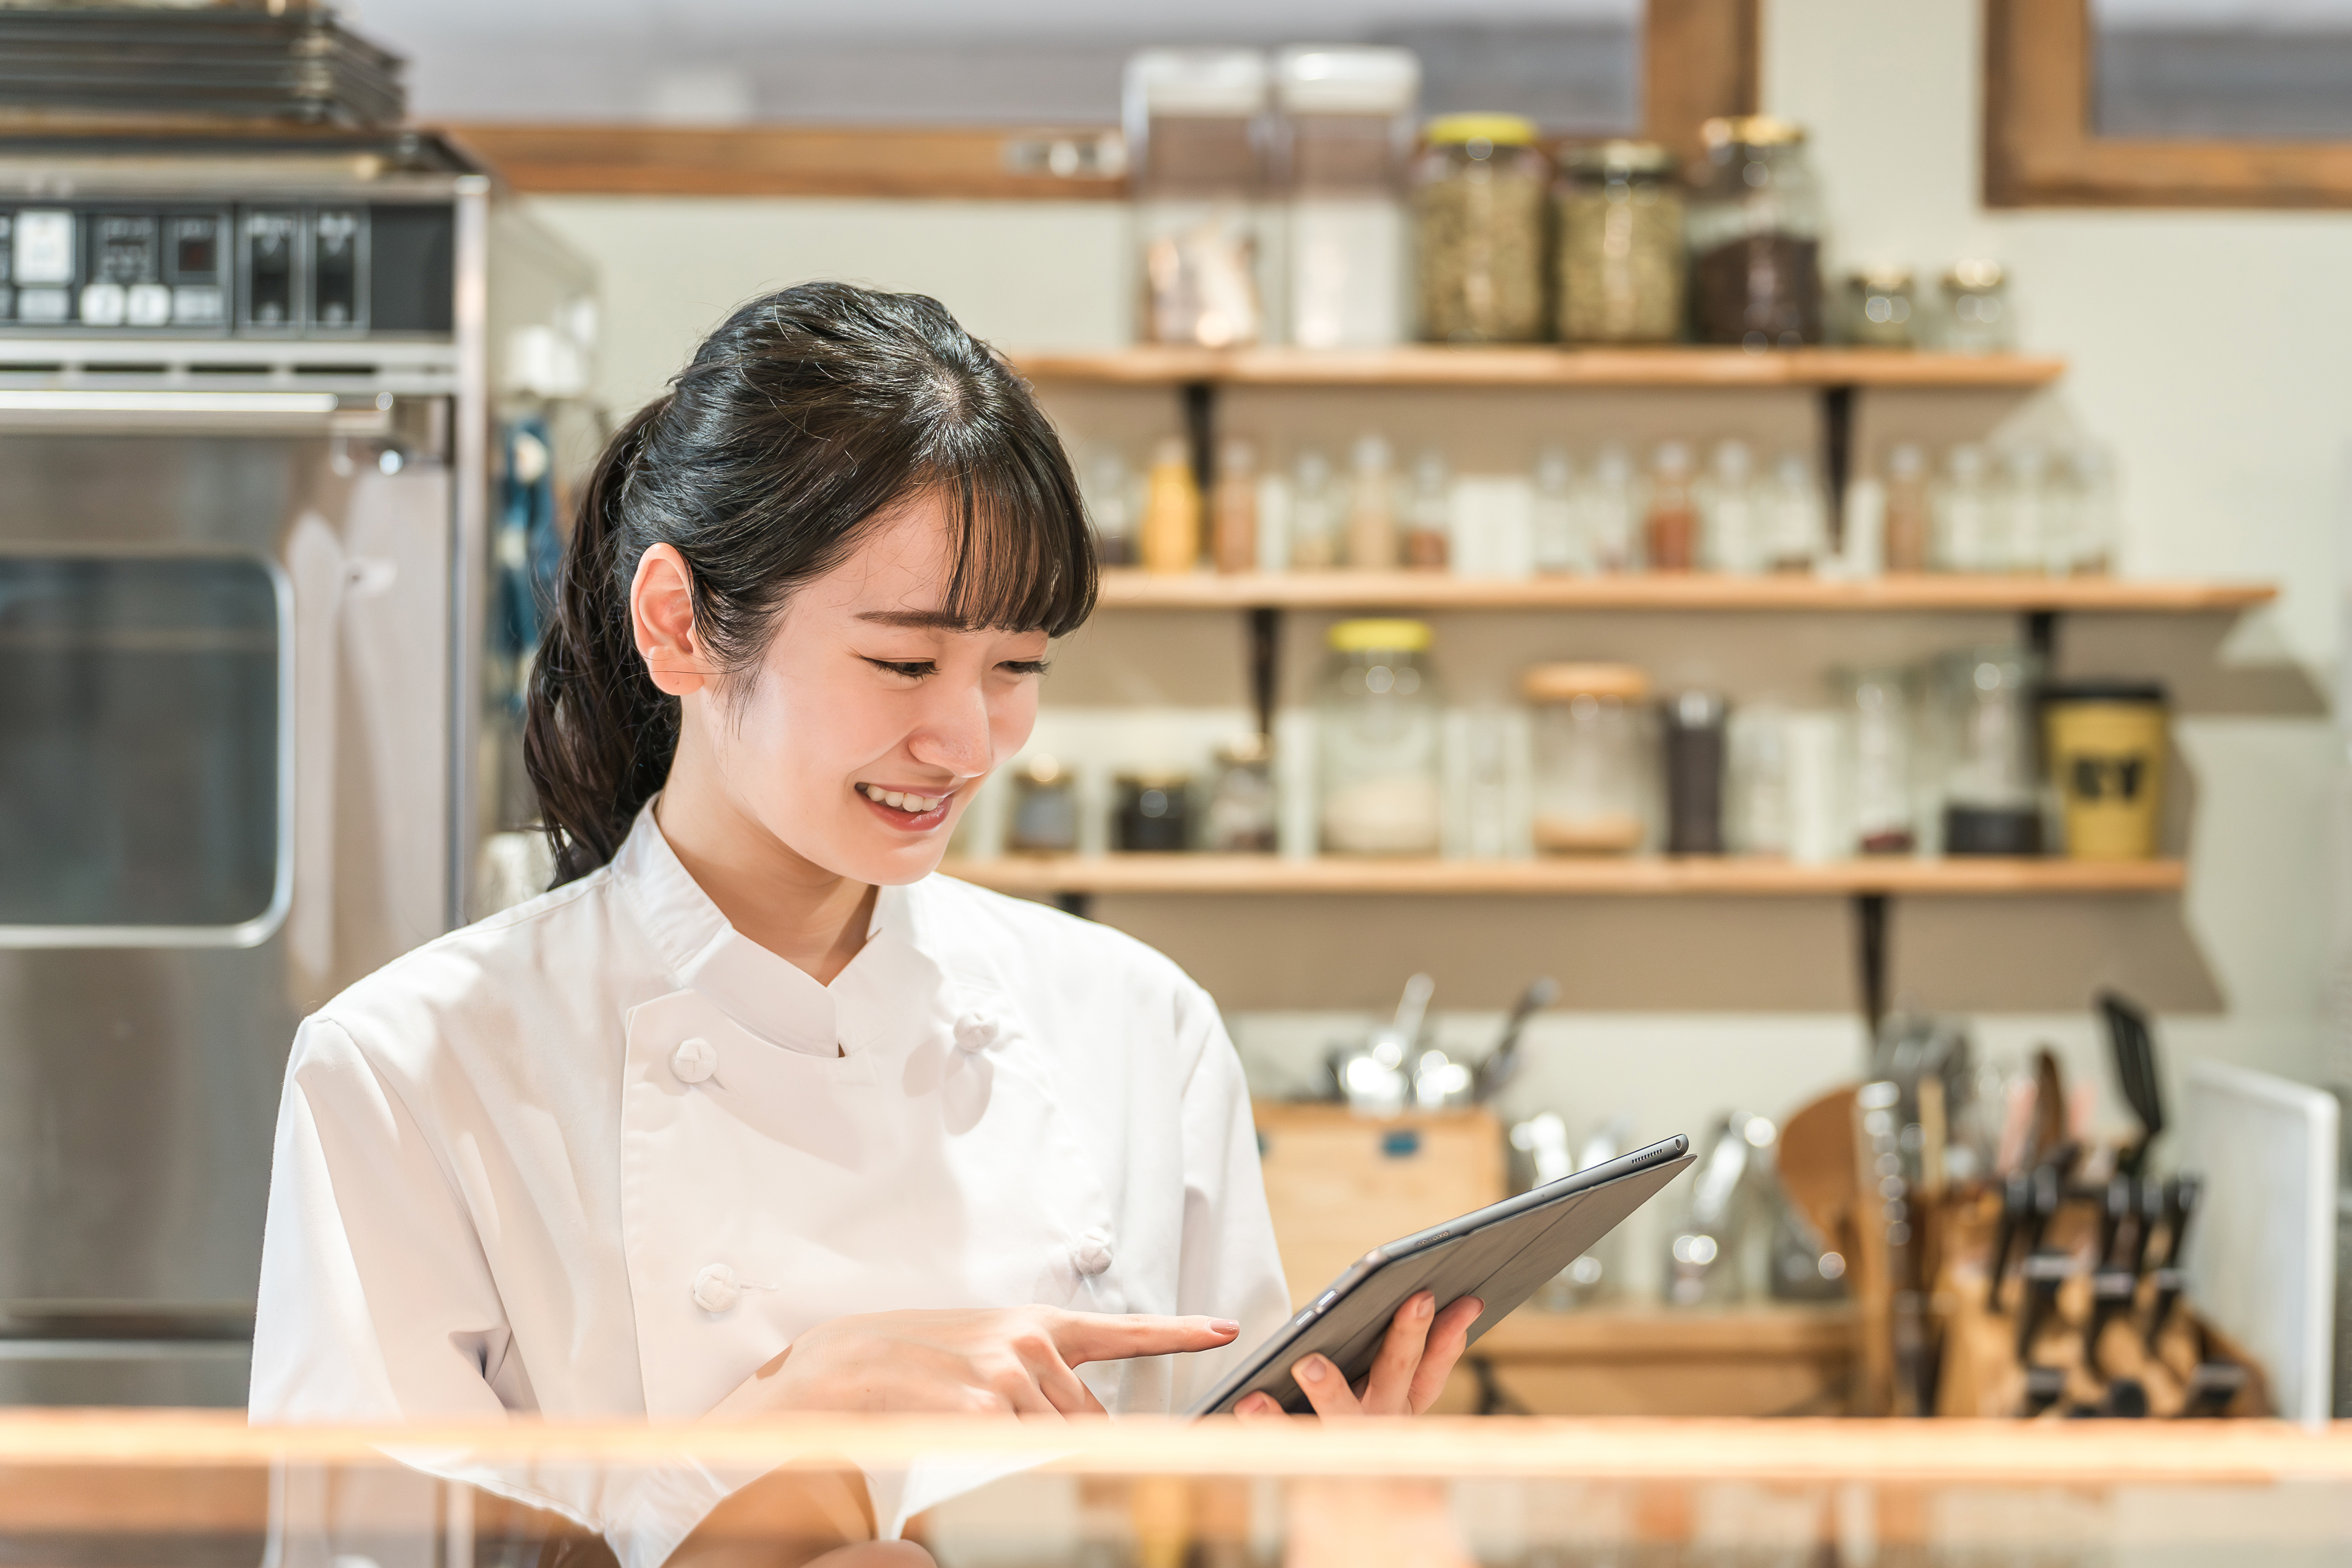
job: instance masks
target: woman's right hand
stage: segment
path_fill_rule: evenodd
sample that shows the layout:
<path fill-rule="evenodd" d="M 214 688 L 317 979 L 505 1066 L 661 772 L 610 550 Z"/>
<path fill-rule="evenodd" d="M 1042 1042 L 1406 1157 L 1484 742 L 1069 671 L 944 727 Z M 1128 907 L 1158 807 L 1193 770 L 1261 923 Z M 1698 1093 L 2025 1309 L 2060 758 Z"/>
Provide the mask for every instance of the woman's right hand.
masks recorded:
<path fill-rule="evenodd" d="M 1103 1407 L 1071 1369 L 1085 1363 L 1220 1348 L 1240 1332 L 1234 1322 L 1200 1317 L 1084 1313 L 1033 1305 L 1009 1309 L 911 1311 L 845 1316 L 821 1323 L 799 1336 L 786 1351 L 757 1370 L 709 1413 L 712 1419 L 738 1418 L 784 1410 L 978 1412 L 1064 1416 L 1103 1413 Z"/>

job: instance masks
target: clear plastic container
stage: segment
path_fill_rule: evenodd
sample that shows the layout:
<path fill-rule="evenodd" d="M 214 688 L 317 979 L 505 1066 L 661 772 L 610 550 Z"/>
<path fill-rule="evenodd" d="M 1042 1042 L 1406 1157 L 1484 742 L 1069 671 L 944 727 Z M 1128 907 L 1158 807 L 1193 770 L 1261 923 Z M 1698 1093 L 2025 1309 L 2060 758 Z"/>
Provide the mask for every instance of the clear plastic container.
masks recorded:
<path fill-rule="evenodd" d="M 1265 186 L 1265 125 L 1270 75 L 1266 57 L 1250 49 L 1150 49 L 1129 57 L 1125 73 L 1123 115 L 1132 169 L 1131 186 L 1144 267 L 1140 336 L 1148 341 L 1221 348 L 1255 343 L 1263 337 L 1264 309 L 1257 271 L 1261 247 L 1253 210 Z"/>
<path fill-rule="evenodd" d="M 1426 129 L 1427 145 L 1412 170 L 1412 204 L 1421 338 L 1440 342 L 1531 342 L 1545 335 L 1543 262 L 1549 164 L 1538 148 L 1534 122 L 1510 115 L 1468 114 L 1440 117 Z"/>
<path fill-rule="evenodd" d="M 1652 142 L 1614 141 L 1569 154 L 1555 193 L 1556 276 L 1559 337 L 1570 342 L 1666 342 L 1680 337 L 1685 320 L 1684 202 L 1670 150 Z"/>
<path fill-rule="evenodd" d="M 1427 623 L 1405 620 L 1357 620 L 1336 623 L 1327 635 L 1329 653 L 1320 696 L 1318 766 L 1322 845 L 1328 852 L 1365 855 L 1427 855 L 1438 852 L 1442 830 L 1442 700 L 1428 654 L 1432 638 Z"/>
<path fill-rule="evenodd" d="M 1687 219 L 1695 336 L 1701 340 L 1762 350 L 1818 344 L 1822 340 L 1822 295 L 1819 265 L 1822 226 L 1821 201 L 1800 128 L 1768 116 L 1710 120 L 1702 127 L 1708 155 L 1708 176 L 1690 203 Z"/>
<path fill-rule="evenodd" d="M 1283 118 L 1287 224 L 1287 296 L 1290 341 L 1309 348 L 1381 347 L 1397 343 L 1404 335 L 1407 246 L 1402 197 L 1420 87 L 1420 62 L 1410 50 L 1372 46 L 1286 48 L 1276 58 L 1276 95 Z"/>
<path fill-rule="evenodd" d="M 1559 854 L 1609 855 L 1632 853 L 1646 838 L 1644 806 L 1651 790 L 1647 706 L 1650 685 L 1643 673 L 1633 666 L 1601 664 L 1552 664 L 1532 666 L 1522 674 L 1521 692 L 1533 706 L 1535 786 L 1534 842 L 1538 852 Z"/>

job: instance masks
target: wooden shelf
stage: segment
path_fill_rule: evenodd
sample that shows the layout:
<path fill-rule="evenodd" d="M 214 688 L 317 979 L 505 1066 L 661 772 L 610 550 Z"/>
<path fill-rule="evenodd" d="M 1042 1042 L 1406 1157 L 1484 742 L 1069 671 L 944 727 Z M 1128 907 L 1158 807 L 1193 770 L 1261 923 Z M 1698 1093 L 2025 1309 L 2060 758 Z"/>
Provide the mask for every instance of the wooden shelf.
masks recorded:
<path fill-rule="evenodd" d="M 1855 1318 L 1849 1305 L 1829 1304 L 1820 1306 L 1774 1305 L 1710 1311 L 1677 1312 L 1656 1308 L 1601 1308 L 1572 1312 L 1547 1312 L 1526 1306 L 1506 1317 L 1478 1340 L 1472 1353 L 1498 1360 L 1601 1361 L 1654 1356 L 1701 1359 L 1780 1355 L 1850 1354 L 1855 1340 Z"/>
<path fill-rule="evenodd" d="M 1802 576 L 1728 576 L 1712 573 L 1637 573 L 1610 576 L 1499 579 L 1453 576 L 1443 572 L 1339 570 L 1295 573 L 1150 574 L 1129 567 L 1104 570 L 1100 603 L 1106 609 L 1227 610 L 1243 608 L 1745 612 L 2230 612 L 2258 606 L 2276 598 L 2277 589 L 2269 584 L 2084 577 L 1903 574 L 1865 580 L 1839 580 Z"/>
<path fill-rule="evenodd" d="M 2021 390 L 2057 381 L 2066 367 L 2061 358 L 2009 354 L 1973 356 L 1914 351 L 1822 349 L 1751 352 L 1734 348 L 1571 349 L 1550 347 L 1450 347 L 1431 345 L 1373 350 L 1318 350 L 1276 348 L 1223 350 L 1148 346 L 1095 351 L 1036 351 L 1011 355 L 1015 369 L 1034 381 L 1154 387 L 1200 382 L 1234 386 L 1318 387 L 1800 388 L 1853 386 L 1893 388 Z"/>
<path fill-rule="evenodd" d="M 950 859 L 942 873 L 993 890 L 1020 894 L 1136 894 L 1719 895 L 1740 896 L 2145 894 L 2178 892 L 2185 885 L 2185 865 L 2175 860 L 2117 862 L 2013 858 L 1874 859 L 1805 865 L 1765 859 L 1640 857 L 1517 861 L 1444 861 L 1433 859 L 1290 859 L 1252 855 L 1126 853 L 1097 856 L 1007 856 L 989 860 Z"/>

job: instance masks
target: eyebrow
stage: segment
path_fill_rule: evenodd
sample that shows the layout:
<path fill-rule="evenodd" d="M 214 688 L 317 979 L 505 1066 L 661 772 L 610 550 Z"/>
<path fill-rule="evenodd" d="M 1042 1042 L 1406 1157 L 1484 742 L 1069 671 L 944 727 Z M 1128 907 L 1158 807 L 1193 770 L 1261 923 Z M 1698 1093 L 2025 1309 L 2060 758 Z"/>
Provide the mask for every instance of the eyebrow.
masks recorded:
<path fill-rule="evenodd" d="M 943 612 L 899 611 L 870 611 L 857 613 L 857 620 L 899 628 L 962 631 L 971 629 L 961 618 Z"/>

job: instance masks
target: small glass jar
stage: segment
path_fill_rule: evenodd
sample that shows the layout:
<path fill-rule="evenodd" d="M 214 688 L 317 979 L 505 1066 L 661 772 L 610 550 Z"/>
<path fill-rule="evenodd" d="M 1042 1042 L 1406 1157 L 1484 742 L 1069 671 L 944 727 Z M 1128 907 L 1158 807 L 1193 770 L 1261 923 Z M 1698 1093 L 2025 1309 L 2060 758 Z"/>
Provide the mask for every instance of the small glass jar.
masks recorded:
<path fill-rule="evenodd" d="M 1428 659 L 1432 632 L 1424 622 L 1383 619 L 1342 622 L 1331 627 L 1318 715 L 1321 843 L 1331 853 L 1370 855 L 1427 855 L 1438 852 L 1442 822 L 1442 703 L 1438 685 Z"/>
<path fill-rule="evenodd" d="M 1866 268 L 1848 276 L 1843 288 L 1843 337 L 1855 346 L 1907 350 L 1916 347 L 1916 282 L 1910 268 L 1889 267 Z"/>
<path fill-rule="evenodd" d="M 1943 347 L 1951 353 L 1987 354 L 2008 351 L 2014 346 L 2013 322 L 2007 298 L 2007 277 L 2001 264 L 1989 259 L 1972 259 L 1957 263 L 1942 280 L 1944 308 Z"/>
<path fill-rule="evenodd" d="M 1821 201 L 1800 128 L 1767 116 L 1709 120 L 1702 129 L 1708 152 L 1708 177 L 1690 201 L 1686 224 L 1692 262 L 1693 324 L 1698 340 L 1763 350 L 1819 344 L 1822 338 L 1822 295 L 1819 266 L 1822 225 Z"/>
<path fill-rule="evenodd" d="M 2034 732 L 2036 691 L 2041 680 L 2041 662 L 2027 650 L 2005 647 L 1964 649 L 1939 659 L 1936 673 L 1936 735 L 1941 752 L 1942 850 L 1948 855 L 2039 855 L 2043 849 L 2041 778 Z"/>
<path fill-rule="evenodd" d="M 1560 854 L 1626 854 L 1639 849 L 1645 836 L 1643 804 L 1646 792 L 1644 710 L 1650 686 L 1643 671 L 1628 665 L 1599 664 L 1550 664 L 1530 667 L 1522 674 L 1521 692 L 1535 707 L 1533 721 L 1535 786 L 1534 843 L 1538 852 Z"/>
<path fill-rule="evenodd" d="M 1078 811 L 1075 774 L 1052 756 L 1035 755 L 1028 758 L 1013 774 L 1013 798 L 1006 832 L 1006 847 L 1013 852 L 1031 853 L 1067 853 L 1078 849 Z"/>
<path fill-rule="evenodd" d="M 1680 337 L 1685 319 L 1684 203 L 1669 150 L 1651 142 L 1613 141 L 1570 154 L 1555 192 L 1558 336 L 1569 342 L 1666 342 Z"/>
<path fill-rule="evenodd" d="M 1273 777 L 1271 741 L 1266 736 L 1255 735 L 1238 738 L 1217 750 L 1217 770 L 1205 810 L 1202 842 L 1207 852 L 1230 853 L 1267 853 L 1276 849 L 1278 827 L 1278 800 Z"/>
<path fill-rule="evenodd" d="M 1847 767 L 1853 826 L 1853 847 L 1863 855 L 1910 854 L 1917 845 L 1909 683 L 1901 670 L 1875 669 L 1843 673 L 1832 679 L 1844 708 L 1849 747 Z"/>
<path fill-rule="evenodd" d="M 1438 342 L 1524 342 L 1540 339 L 1545 326 L 1542 271 L 1549 165 L 1537 146 L 1534 122 L 1515 116 L 1472 114 L 1441 117 L 1426 129 L 1427 146 L 1413 165 L 1412 196 L 1421 338 Z"/>
<path fill-rule="evenodd" d="M 1123 852 L 1179 852 L 1192 848 L 1191 780 L 1181 772 L 1149 771 L 1119 774 L 1116 779 L 1113 821 L 1115 847 Z"/>

